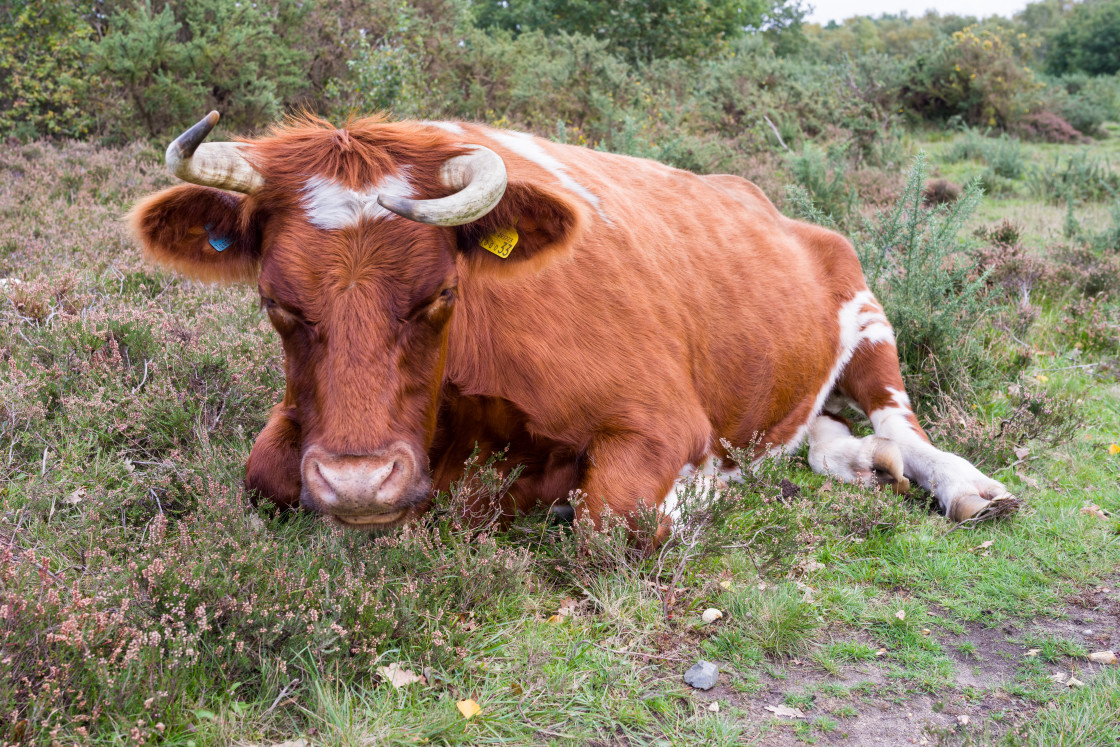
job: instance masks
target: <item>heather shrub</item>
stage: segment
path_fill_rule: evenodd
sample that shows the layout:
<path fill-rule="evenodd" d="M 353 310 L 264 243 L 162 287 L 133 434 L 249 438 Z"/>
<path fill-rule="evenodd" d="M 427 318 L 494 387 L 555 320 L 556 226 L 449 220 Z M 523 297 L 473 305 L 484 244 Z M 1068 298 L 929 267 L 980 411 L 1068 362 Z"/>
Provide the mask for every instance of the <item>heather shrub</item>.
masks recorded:
<path fill-rule="evenodd" d="M 1051 269 L 1046 261 L 1034 254 L 1021 243 L 1018 227 L 1009 221 L 1005 220 L 991 228 L 976 230 L 976 235 L 984 243 L 972 251 L 976 275 L 983 278 L 988 289 L 1001 288 L 1009 298 L 1024 306 L 1029 305 L 1030 292 L 1040 281 L 1044 281 Z"/>
<path fill-rule="evenodd" d="M 1032 445 L 1050 447 L 1068 443 L 1075 438 L 1084 424 L 1084 414 L 1071 398 L 1046 393 L 1018 384 L 1007 387 L 1006 396 L 996 400 L 993 412 L 981 414 L 957 401 L 941 399 L 930 414 L 930 435 L 955 453 L 969 460 L 980 469 L 991 471 L 1012 463 L 1017 459 L 1016 450 Z"/>
<path fill-rule="evenodd" d="M 1070 289 L 1086 297 L 1096 296 L 1102 293 L 1115 291 L 1120 285 L 1120 255 L 1113 253 L 1105 253 L 1084 243 L 1057 246 L 1053 259 L 1053 282 L 1048 289 L 1055 295 L 1061 297 Z"/>
<path fill-rule="evenodd" d="M 1073 343 L 1074 347 L 1087 351 L 1109 354 L 1120 353 L 1120 307 L 1110 301 L 1109 292 L 1102 292 L 1095 295 L 1079 299 L 1065 306 L 1062 318 L 1062 335 Z M 1115 292 L 1115 286 L 1108 291 Z"/>
<path fill-rule="evenodd" d="M 927 205 L 940 205 L 953 203 L 960 198 L 961 192 L 961 187 L 945 179 L 935 179 L 927 182 L 924 192 L 924 200 Z"/>
<path fill-rule="evenodd" d="M 1012 128 L 1014 132 L 1024 140 L 1035 142 L 1058 143 L 1080 143 L 1085 141 L 1085 137 L 1060 115 L 1048 110 L 1027 112 Z"/>

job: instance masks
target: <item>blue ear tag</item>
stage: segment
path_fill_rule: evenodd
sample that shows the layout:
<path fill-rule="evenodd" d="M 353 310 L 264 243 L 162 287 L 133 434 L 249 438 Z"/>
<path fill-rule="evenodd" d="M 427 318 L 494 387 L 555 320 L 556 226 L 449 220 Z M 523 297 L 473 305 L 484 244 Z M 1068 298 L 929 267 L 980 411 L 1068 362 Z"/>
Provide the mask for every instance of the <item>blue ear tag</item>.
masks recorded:
<path fill-rule="evenodd" d="M 233 239 L 229 237 L 217 236 L 211 232 L 214 224 L 206 224 L 204 227 L 207 232 L 209 239 L 209 243 L 216 251 L 221 252 L 228 248 L 232 244 Z"/>

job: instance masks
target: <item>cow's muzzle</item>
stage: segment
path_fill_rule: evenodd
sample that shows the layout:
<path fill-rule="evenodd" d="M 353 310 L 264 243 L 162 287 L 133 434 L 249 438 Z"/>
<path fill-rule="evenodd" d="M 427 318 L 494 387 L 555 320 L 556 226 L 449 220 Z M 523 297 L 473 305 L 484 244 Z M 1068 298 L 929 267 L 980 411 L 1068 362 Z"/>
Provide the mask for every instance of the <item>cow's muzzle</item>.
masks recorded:
<path fill-rule="evenodd" d="M 310 446 L 303 455 L 301 466 L 303 489 L 300 502 L 308 509 L 328 515 L 343 525 L 361 529 L 386 528 L 397 525 L 421 513 L 427 505 L 430 491 L 430 481 L 415 449 L 404 441 L 398 441 L 375 453 L 356 455 L 335 455 L 317 445 Z"/>

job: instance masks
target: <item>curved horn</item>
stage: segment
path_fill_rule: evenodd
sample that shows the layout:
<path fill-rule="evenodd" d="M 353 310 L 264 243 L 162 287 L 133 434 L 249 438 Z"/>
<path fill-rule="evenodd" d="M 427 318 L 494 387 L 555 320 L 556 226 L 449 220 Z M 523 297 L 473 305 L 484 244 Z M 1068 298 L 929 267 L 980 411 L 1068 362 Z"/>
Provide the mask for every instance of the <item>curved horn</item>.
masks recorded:
<path fill-rule="evenodd" d="M 264 179 L 241 154 L 242 144 L 229 142 L 213 143 L 201 143 L 217 124 L 220 114 L 212 110 L 208 115 L 183 133 L 168 146 L 165 159 L 169 171 L 184 181 L 196 184 L 245 193 L 252 193 L 264 185 Z"/>
<path fill-rule="evenodd" d="M 385 208 L 403 217 L 420 223 L 443 226 L 455 226 L 470 223 L 486 215 L 497 205 L 504 193 L 507 183 L 507 175 L 504 163 L 495 152 L 482 146 L 468 146 L 472 152 L 452 158 L 444 163 L 440 172 L 441 183 L 457 192 L 444 198 L 425 200 L 415 200 L 389 194 L 379 194 L 377 202 Z"/>

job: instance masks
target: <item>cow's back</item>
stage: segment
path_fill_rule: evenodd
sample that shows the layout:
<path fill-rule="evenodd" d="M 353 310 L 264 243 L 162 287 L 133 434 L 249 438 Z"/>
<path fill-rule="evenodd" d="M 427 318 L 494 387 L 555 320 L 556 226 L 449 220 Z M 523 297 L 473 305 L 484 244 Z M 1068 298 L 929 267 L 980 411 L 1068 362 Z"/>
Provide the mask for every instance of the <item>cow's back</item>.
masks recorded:
<path fill-rule="evenodd" d="M 516 403 L 530 417 L 530 426 L 575 444 L 605 422 L 627 421 L 646 427 L 684 428 L 705 444 L 714 436 L 737 440 L 774 427 L 814 396 L 828 378 L 837 347 L 836 313 L 841 302 L 863 283 L 851 245 L 834 233 L 784 218 L 754 184 L 733 176 L 699 176 L 654 162 L 536 141 L 532 143 L 562 166 L 561 174 L 505 152 L 512 178 L 538 178 L 546 185 L 566 189 L 585 204 L 589 218 L 571 253 L 555 260 L 535 274 L 510 278 L 462 277 L 464 303 L 452 329 L 449 374 L 467 393 L 498 395 Z"/>

